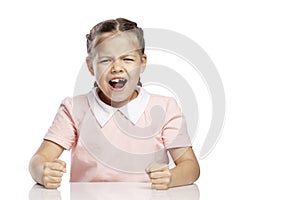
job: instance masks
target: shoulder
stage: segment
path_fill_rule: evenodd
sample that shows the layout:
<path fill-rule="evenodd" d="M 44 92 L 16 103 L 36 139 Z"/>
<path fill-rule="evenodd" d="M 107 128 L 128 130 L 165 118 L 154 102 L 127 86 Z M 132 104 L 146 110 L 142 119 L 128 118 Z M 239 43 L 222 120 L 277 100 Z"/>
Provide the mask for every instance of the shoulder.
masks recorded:
<path fill-rule="evenodd" d="M 75 115 L 76 111 L 86 109 L 88 106 L 88 99 L 87 95 L 89 94 L 82 94 L 84 95 L 79 95 L 72 97 L 65 97 L 62 101 L 60 105 L 60 109 L 61 108 L 67 112 L 71 114 L 74 113 Z"/>
<path fill-rule="evenodd" d="M 64 105 L 68 107 L 72 107 L 77 104 L 79 105 L 80 104 L 87 101 L 87 94 L 82 94 L 84 95 L 79 95 L 72 97 L 66 97 L 62 100 L 61 105 Z"/>
<path fill-rule="evenodd" d="M 166 110 L 173 109 L 175 108 L 180 109 L 180 106 L 176 99 L 174 97 L 166 96 L 158 94 L 151 93 L 147 91 L 144 89 L 145 92 L 148 93 L 149 97 L 149 105 L 150 107 L 155 106 L 160 106 L 164 108 Z"/>
<path fill-rule="evenodd" d="M 82 94 L 84 95 L 79 95 L 72 97 L 65 97 L 62 101 L 60 105 L 59 111 L 62 115 L 66 115 L 70 118 L 76 123 L 82 118 L 89 109 L 88 96 L 88 94 Z"/>

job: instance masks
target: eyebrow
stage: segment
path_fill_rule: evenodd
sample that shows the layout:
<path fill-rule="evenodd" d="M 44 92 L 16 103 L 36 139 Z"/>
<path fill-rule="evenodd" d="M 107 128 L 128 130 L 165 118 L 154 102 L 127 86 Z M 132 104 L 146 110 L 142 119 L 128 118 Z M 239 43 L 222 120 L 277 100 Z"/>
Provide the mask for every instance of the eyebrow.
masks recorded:
<path fill-rule="evenodd" d="M 118 56 L 118 58 L 123 58 L 129 56 L 134 57 L 138 57 L 138 54 L 135 53 L 135 51 L 132 51 L 124 54 L 120 54 L 122 55 Z M 99 55 L 98 58 L 98 59 L 109 58 L 114 58 L 114 56 L 102 54 L 103 55 Z"/>
<path fill-rule="evenodd" d="M 107 58 L 112 58 L 112 56 L 105 55 L 103 56 L 98 56 L 98 59 Z"/>
<path fill-rule="evenodd" d="M 129 53 L 119 56 L 121 58 L 129 56 L 136 57 L 137 57 L 137 55 L 133 53 Z"/>

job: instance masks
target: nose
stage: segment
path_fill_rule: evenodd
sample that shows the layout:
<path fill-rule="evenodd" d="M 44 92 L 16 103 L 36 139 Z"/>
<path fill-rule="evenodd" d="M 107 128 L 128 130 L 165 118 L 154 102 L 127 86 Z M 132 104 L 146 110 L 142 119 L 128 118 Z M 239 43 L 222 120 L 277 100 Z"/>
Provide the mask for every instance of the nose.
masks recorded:
<path fill-rule="evenodd" d="M 112 65 L 111 70 L 112 73 L 124 72 L 124 69 L 120 61 L 119 60 L 115 60 Z"/>

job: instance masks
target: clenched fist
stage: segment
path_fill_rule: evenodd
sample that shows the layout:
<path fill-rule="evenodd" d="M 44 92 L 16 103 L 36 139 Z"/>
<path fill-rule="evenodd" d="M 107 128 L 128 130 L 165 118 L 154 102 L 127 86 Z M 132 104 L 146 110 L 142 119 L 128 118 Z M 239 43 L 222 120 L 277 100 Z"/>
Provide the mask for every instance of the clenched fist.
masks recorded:
<path fill-rule="evenodd" d="M 43 184 L 46 188 L 50 189 L 54 189 L 58 188 L 61 184 L 63 174 L 66 172 L 66 163 L 63 161 L 58 159 L 51 162 L 45 162 L 43 168 L 43 175 L 42 180 L 43 178 Z"/>
<path fill-rule="evenodd" d="M 168 189 L 171 182 L 171 173 L 168 165 L 167 164 L 163 164 L 154 163 L 150 164 L 146 169 L 147 170 L 145 170 L 149 177 L 151 181 L 153 189 L 162 190 Z"/>

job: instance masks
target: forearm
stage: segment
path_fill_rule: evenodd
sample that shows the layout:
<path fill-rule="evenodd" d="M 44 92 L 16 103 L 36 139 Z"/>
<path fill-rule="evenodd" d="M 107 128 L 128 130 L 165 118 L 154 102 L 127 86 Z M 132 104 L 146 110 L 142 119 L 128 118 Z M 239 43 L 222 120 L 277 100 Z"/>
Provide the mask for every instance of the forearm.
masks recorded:
<path fill-rule="evenodd" d="M 194 183 L 199 177 L 200 175 L 200 170 L 198 162 L 194 162 L 196 161 L 194 160 L 190 159 L 192 160 L 185 160 L 177 165 L 172 169 L 170 170 L 171 174 L 171 181 L 169 187 L 173 187 L 187 185 Z"/>
<path fill-rule="evenodd" d="M 62 177 L 66 170 L 66 164 L 64 161 L 58 160 L 59 156 L 60 156 L 64 149 L 64 148 L 53 142 L 44 140 L 37 152 L 35 153 L 30 161 L 29 168 L 30 173 L 33 179 L 38 183 L 45 186 L 47 188 L 55 189 L 56 188 L 60 186 L 61 180 Z"/>

